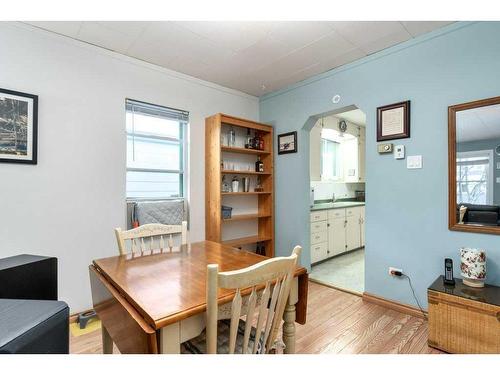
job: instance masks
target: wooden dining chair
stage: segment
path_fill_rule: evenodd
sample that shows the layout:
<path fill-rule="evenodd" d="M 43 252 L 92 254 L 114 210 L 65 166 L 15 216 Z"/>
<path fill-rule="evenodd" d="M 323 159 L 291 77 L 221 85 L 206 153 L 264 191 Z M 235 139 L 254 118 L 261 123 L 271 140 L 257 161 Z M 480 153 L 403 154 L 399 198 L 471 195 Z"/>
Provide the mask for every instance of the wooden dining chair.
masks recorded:
<path fill-rule="evenodd" d="M 181 234 L 181 244 L 187 244 L 187 222 L 184 221 L 179 225 L 149 224 L 145 224 L 133 229 L 124 231 L 120 228 L 115 228 L 115 233 L 120 254 L 123 255 L 129 252 L 133 253 L 138 252 L 144 253 L 145 251 L 162 250 L 167 248 L 172 249 L 173 245 L 173 234 Z M 130 242 L 129 248 L 126 241 Z"/>
<path fill-rule="evenodd" d="M 206 329 L 200 336 L 183 344 L 185 349 L 183 353 L 203 353 L 214 354 L 219 353 L 260 354 L 280 351 L 285 346 L 277 337 L 282 321 L 286 303 L 290 293 L 294 273 L 301 250 L 301 246 L 296 246 L 290 257 L 279 257 L 265 260 L 252 266 L 235 271 L 219 272 L 217 264 L 207 265 L 206 296 L 207 300 Z M 235 290 L 235 295 L 229 309 L 219 306 L 217 301 L 219 288 Z M 252 288 L 248 296 L 242 297 L 242 290 Z M 244 320 L 240 319 L 244 315 Z"/>

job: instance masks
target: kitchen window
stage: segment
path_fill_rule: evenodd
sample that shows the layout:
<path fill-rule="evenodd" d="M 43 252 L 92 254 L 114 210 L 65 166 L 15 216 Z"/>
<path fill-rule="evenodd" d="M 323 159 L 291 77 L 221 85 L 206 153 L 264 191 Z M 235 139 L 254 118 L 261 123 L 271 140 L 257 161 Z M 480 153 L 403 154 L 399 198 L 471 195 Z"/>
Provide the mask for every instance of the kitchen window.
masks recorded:
<path fill-rule="evenodd" d="M 185 175 L 186 130 L 189 119 L 189 112 L 127 99 L 126 104 L 127 163 L 126 182 L 126 192 L 128 200 L 151 199 L 159 199 L 180 198 L 184 197 L 186 173 Z"/>
<path fill-rule="evenodd" d="M 481 151 L 457 152 L 457 203 L 484 204 L 492 204 L 493 200 L 493 150 L 479 150 Z"/>
<path fill-rule="evenodd" d="M 321 134 L 321 180 L 325 181 L 332 180 L 337 180 L 341 179 L 341 174 L 340 145 L 338 132 L 331 129 L 322 129 Z"/>

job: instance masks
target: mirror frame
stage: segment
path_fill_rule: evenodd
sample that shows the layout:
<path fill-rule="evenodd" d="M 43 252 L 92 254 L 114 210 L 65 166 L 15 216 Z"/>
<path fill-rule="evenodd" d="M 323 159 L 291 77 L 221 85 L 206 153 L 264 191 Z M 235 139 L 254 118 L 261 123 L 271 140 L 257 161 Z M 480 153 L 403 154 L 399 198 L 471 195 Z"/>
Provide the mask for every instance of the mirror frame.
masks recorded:
<path fill-rule="evenodd" d="M 448 193 L 449 199 L 448 203 L 449 209 L 449 230 L 469 232 L 495 234 L 500 234 L 500 226 L 496 227 L 490 226 L 480 226 L 464 224 L 460 224 L 457 222 L 456 213 L 457 207 L 456 198 L 457 194 L 456 189 L 456 113 L 460 111 L 500 104 L 500 96 L 496 97 L 465 103 L 459 104 L 448 107 L 448 168 L 449 184 Z"/>

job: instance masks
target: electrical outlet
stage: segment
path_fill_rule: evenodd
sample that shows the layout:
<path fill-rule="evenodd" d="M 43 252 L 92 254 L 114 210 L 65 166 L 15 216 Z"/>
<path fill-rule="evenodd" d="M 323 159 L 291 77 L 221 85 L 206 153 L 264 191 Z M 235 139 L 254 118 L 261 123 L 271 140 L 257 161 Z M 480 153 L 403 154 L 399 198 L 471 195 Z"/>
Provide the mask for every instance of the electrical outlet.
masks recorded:
<path fill-rule="evenodd" d="M 403 273 L 403 270 L 398 268 L 393 267 L 389 267 L 389 275 L 391 276 L 395 276 L 395 277 L 397 276 L 393 273 L 397 271 Z"/>

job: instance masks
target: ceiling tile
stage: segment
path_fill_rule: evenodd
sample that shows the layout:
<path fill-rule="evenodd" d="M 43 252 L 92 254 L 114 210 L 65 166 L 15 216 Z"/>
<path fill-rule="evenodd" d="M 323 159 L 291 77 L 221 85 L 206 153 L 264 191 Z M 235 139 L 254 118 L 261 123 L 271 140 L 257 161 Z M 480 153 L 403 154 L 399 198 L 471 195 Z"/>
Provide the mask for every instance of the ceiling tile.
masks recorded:
<path fill-rule="evenodd" d="M 265 82 L 271 79 L 283 79 L 304 69 L 327 60 L 334 58 L 354 49 L 354 46 L 336 33 L 332 31 L 328 34 L 320 39 L 302 48 L 297 50 L 259 70 L 262 75 Z"/>
<path fill-rule="evenodd" d="M 243 22 L 231 21 L 227 22 L 205 21 L 182 21 L 175 24 L 205 38 L 210 40 L 221 48 L 228 49 L 236 52 L 242 50 L 251 46 L 266 38 L 273 25 L 271 22 Z"/>
<path fill-rule="evenodd" d="M 77 38 L 86 42 L 119 52 L 125 52 L 136 38 L 110 28 L 106 25 L 96 22 L 84 22 L 78 34 Z"/>
<path fill-rule="evenodd" d="M 360 45 L 359 48 L 364 51 L 368 55 L 380 51 L 384 49 L 398 44 L 411 39 L 411 35 L 408 32 L 404 31 L 402 32 L 398 32 L 383 36 L 382 38 L 374 40 L 368 43 Z"/>
<path fill-rule="evenodd" d="M 142 21 L 108 21 L 102 22 L 101 20 L 98 24 L 107 28 L 121 33 L 129 36 L 136 37 L 140 35 L 148 26 L 150 22 Z"/>
<path fill-rule="evenodd" d="M 277 22 L 270 33 L 270 37 L 283 43 L 292 50 L 303 47 L 315 41 L 328 34 L 332 31 L 331 27 L 325 22 L 292 21 L 285 21 L 283 22 Z"/>
<path fill-rule="evenodd" d="M 161 49 L 169 49 L 174 56 L 184 57 L 193 60 L 199 60 L 204 63 L 209 64 L 215 64 L 220 62 L 233 55 L 233 52 L 220 48 L 209 40 L 194 33 L 184 28 L 179 27 L 173 22 L 152 22 L 133 44 L 130 49 L 130 53 L 136 53 L 136 51 L 141 49 L 141 45 L 147 45 Z"/>
<path fill-rule="evenodd" d="M 332 26 L 338 33 L 357 46 L 367 45 L 367 44 L 392 34 L 408 33 L 401 23 L 394 21 L 389 21 L 385 22 L 381 21 L 362 21 L 358 22 L 341 21 L 337 22 L 331 22 Z"/>
<path fill-rule="evenodd" d="M 438 28 L 443 27 L 453 22 L 454 21 L 404 21 L 400 23 L 404 24 L 403 25 L 413 37 L 429 32 Z"/>
<path fill-rule="evenodd" d="M 83 22 L 79 21 L 41 21 L 39 22 L 25 22 L 27 23 L 40 28 L 71 37 L 76 37 L 78 33 Z"/>

